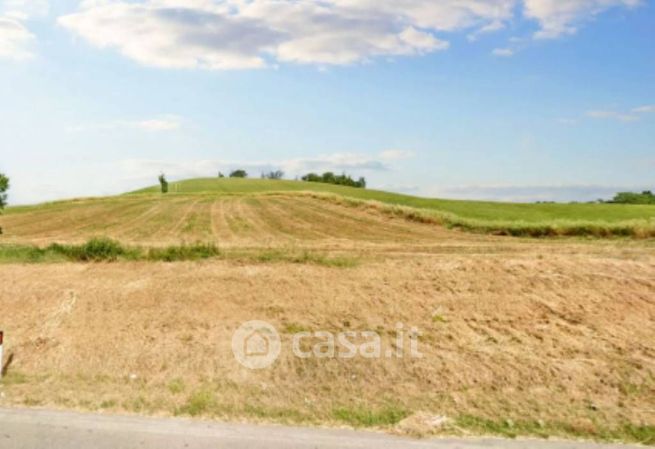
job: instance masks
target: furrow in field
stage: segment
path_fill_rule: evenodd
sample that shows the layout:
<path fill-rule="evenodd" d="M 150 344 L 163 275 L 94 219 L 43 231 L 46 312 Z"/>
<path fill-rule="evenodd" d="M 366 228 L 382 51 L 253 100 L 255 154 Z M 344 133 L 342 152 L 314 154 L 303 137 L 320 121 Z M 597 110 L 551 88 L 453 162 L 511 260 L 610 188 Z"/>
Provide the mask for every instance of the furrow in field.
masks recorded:
<path fill-rule="evenodd" d="M 22 240 L 27 240 L 43 242 L 81 240 L 97 234 L 103 234 L 112 221 L 120 221 L 121 217 L 132 214 L 139 214 L 144 207 L 144 203 L 120 202 L 93 204 L 89 205 L 79 204 L 66 208 L 35 213 L 28 213 L 26 223 L 13 223 L 4 226 L 9 237 L 18 237 Z"/>
<path fill-rule="evenodd" d="M 225 241 L 228 242 L 233 239 L 233 235 L 229 228 L 229 224 L 226 217 L 226 213 L 227 203 L 232 200 L 220 198 L 214 201 L 211 207 L 210 214 L 211 212 L 211 220 L 212 232 L 214 239 L 220 243 Z"/>
<path fill-rule="evenodd" d="M 243 207 L 241 203 L 242 198 L 228 198 L 224 203 L 225 209 L 224 213 L 228 228 L 231 234 L 231 242 L 236 245 L 245 245 L 253 243 L 253 241 L 257 241 L 256 237 L 256 233 L 253 232 L 253 224 L 248 220 L 243 211 Z"/>
<path fill-rule="evenodd" d="M 289 205 L 281 203 L 279 199 L 271 197 L 272 198 L 266 198 L 261 201 L 261 206 L 259 210 L 263 219 L 285 236 L 294 241 L 301 240 L 316 240 L 316 234 L 312 232 L 311 228 L 301 225 L 298 221 L 289 211 Z"/>
<path fill-rule="evenodd" d="M 270 220 L 265 218 L 262 214 L 265 209 L 272 198 L 249 198 L 247 201 L 249 212 L 250 210 L 249 218 L 256 223 L 261 232 L 269 236 L 267 240 L 278 243 L 281 241 L 290 240 L 289 234 L 283 231 L 273 224 Z M 291 205 L 285 204 L 285 209 Z M 294 233 L 294 239 L 297 237 Z"/>
<path fill-rule="evenodd" d="M 325 208 L 319 207 L 312 204 L 312 200 L 301 198 L 293 199 L 295 216 L 299 219 L 310 223 L 319 230 L 336 239 L 359 240 L 371 240 L 371 235 L 378 224 L 370 221 L 364 224 L 359 224 L 351 213 L 339 211 L 337 214 L 333 211 L 326 211 Z"/>
<path fill-rule="evenodd" d="M 427 236 L 419 225 L 407 225 L 401 221 L 381 215 L 377 216 L 363 212 L 353 208 L 352 209 L 326 202 L 318 203 L 314 199 L 306 198 L 298 198 L 294 200 L 299 210 L 299 218 L 309 218 L 319 226 L 328 223 L 332 224 L 331 229 L 337 238 L 353 238 L 359 240 L 363 239 L 371 241 L 408 240 L 420 240 Z"/>
<path fill-rule="evenodd" d="M 182 230 L 189 216 L 200 200 L 196 199 L 191 201 L 189 205 L 183 208 L 183 212 L 180 217 L 170 229 L 167 234 L 168 237 L 175 237 L 181 234 L 181 230 Z"/>
<path fill-rule="evenodd" d="M 122 235 L 114 235 L 118 238 L 125 238 L 133 242 L 164 242 L 170 227 L 171 217 L 178 213 L 184 203 L 178 200 L 173 200 L 169 201 L 160 201 L 148 216 L 136 226 L 132 226 L 130 229 L 126 229 Z"/>
<path fill-rule="evenodd" d="M 162 201 L 155 201 L 144 204 L 147 208 L 140 214 L 130 219 L 125 219 L 124 213 L 117 216 L 109 217 L 109 220 L 106 225 L 107 234 L 115 238 L 130 237 L 136 229 L 141 229 L 146 226 L 153 216 L 155 216 L 161 208 Z"/>
<path fill-rule="evenodd" d="M 197 203 L 196 203 L 187 218 L 184 225 L 181 229 L 181 235 L 183 239 L 188 240 L 201 241 L 205 242 L 212 239 L 211 224 L 211 204 L 213 204 L 212 200 L 205 199 Z"/>
<path fill-rule="evenodd" d="M 308 216 L 306 209 L 299 201 L 302 197 L 293 198 L 280 198 L 276 199 L 274 204 L 279 205 L 296 225 L 308 231 L 311 231 L 311 239 L 330 240 L 341 239 L 344 237 L 335 233 L 335 225 L 331 220 L 327 220 L 323 217 Z"/>

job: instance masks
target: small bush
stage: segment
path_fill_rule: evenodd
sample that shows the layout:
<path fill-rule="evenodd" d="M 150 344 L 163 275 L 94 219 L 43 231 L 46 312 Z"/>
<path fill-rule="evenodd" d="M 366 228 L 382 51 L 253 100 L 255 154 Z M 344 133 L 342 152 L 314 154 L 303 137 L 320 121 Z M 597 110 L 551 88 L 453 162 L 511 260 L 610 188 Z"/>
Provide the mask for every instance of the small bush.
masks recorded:
<path fill-rule="evenodd" d="M 245 170 L 241 169 L 239 169 L 231 172 L 229 176 L 231 177 L 229 178 L 248 178 L 248 174 Z"/>
<path fill-rule="evenodd" d="M 86 243 L 80 246 L 74 245 L 66 245 L 54 244 L 49 246 L 45 251 L 64 255 L 70 259 L 78 261 L 92 262 L 109 261 L 115 261 L 120 257 L 128 254 L 128 252 L 119 242 L 106 238 L 95 238 L 90 240 Z"/>

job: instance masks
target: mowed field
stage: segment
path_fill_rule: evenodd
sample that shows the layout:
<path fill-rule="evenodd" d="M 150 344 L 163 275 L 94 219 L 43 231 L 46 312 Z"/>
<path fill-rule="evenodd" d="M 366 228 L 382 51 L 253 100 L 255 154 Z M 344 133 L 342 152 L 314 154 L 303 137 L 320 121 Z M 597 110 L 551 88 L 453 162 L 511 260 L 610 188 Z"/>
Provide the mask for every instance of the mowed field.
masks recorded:
<path fill-rule="evenodd" d="M 163 197 L 159 195 L 129 196 L 61 202 L 39 207 L 11 209 L 0 218 L 3 229 L 2 241 L 6 243 L 29 243 L 43 245 L 55 242 L 66 243 L 83 242 L 94 236 L 106 236 L 125 243 L 152 245 L 164 245 L 199 242 L 212 242 L 222 247 L 265 246 L 320 246 L 359 243 L 392 243 L 431 242 L 447 234 L 455 236 L 460 234 L 435 226 L 426 226 L 373 211 L 355 208 L 301 194 L 257 195 L 195 195 L 189 194 Z"/>
<path fill-rule="evenodd" d="M 357 263 L 341 266 L 318 265 L 314 260 L 216 258 L 193 262 L 118 261 L 113 263 L 0 263 L 0 327 L 5 330 L 5 354 L 12 358 L 1 384 L 0 406 L 40 406 L 123 413 L 190 416 L 217 419 L 373 427 L 416 435 L 445 434 L 486 434 L 578 437 L 655 444 L 655 245 L 652 239 L 524 239 L 458 232 L 412 216 L 306 194 L 262 192 L 182 192 L 164 196 L 145 193 L 10 209 L 0 217 L 0 245 L 48 245 L 52 243 L 80 243 L 94 236 L 108 236 L 128 245 L 157 246 L 208 241 L 227 251 L 299 251 L 351 257 Z M 293 335 L 299 332 L 376 331 L 386 348 L 396 349 L 399 325 L 418 328 L 420 357 L 297 358 L 291 350 Z M 254 371 L 240 366 L 232 356 L 231 335 L 245 320 L 265 320 L 281 334 L 283 352 L 269 369 Z"/>

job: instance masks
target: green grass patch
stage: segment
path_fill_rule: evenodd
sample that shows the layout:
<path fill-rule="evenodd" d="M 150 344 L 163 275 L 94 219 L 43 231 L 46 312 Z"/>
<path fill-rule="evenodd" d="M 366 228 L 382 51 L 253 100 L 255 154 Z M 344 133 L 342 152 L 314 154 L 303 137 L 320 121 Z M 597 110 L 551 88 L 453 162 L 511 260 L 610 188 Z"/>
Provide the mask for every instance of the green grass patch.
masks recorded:
<path fill-rule="evenodd" d="M 200 243 L 189 245 L 172 246 L 161 248 L 153 248 L 131 247 L 125 246 L 118 242 L 107 238 L 94 238 L 81 245 L 64 244 L 54 243 L 44 248 L 27 245 L 0 245 L 0 263 L 36 263 L 69 261 L 76 262 L 105 262 L 128 261 L 160 261 L 165 262 L 188 261 L 206 259 L 219 256 L 220 252 L 216 245 Z"/>
<path fill-rule="evenodd" d="M 163 248 L 149 248 L 145 257 L 147 260 L 156 261 L 172 262 L 177 261 L 187 261 L 207 259 L 217 257 L 220 255 L 220 251 L 215 245 L 198 243 L 199 244 L 191 245 L 171 246 Z"/>
<path fill-rule="evenodd" d="M 199 390 L 191 394 L 184 405 L 177 411 L 177 414 L 188 415 L 193 417 L 210 414 L 212 411 L 216 409 L 218 404 L 214 393 L 204 388 L 203 390 Z"/>
<path fill-rule="evenodd" d="M 17 385 L 28 383 L 29 379 L 28 376 L 22 373 L 11 370 L 5 375 L 0 380 L 0 385 L 6 386 Z"/>
<path fill-rule="evenodd" d="M 410 413 L 402 407 L 393 405 L 389 405 L 376 409 L 370 409 L 362 407 L 342 407 L 334 409 L 332 414 L 334 419 L 348 424 L 354 427 L 382 427 L 395 425 L 407 417 Z"/>
<path fill-rule="evenodd" d="M 299 264 L 315 264 L 329 267 L 344 268 L 349 268 L 356 267 L 359 263 L 358 259 L 352 257 L 338 256 L 334 256 L 308 251 L 296 252 L 292 250 L 278 249 L 270 249 L 253 253 L 250 257 L 259 262 L 269 263 L 280 262 Z"/>
<path fill-rule="evenodd" d="M 284 333 L 289 334 L 296 334 L 306 332 L 310 332 L 311 330 L 307 327 L 297 323 L 287 323 L 284 327 Z"/>
<path fill-rule="evenodd" d="M 43 249 L 35 246 L 21 245 L 0 245 L 0 263 L 29 263 L 52 262 L 62 262 L 68 260 L 66 256 L 51 250 Z"/>
<path fill-rule="evenodd" d="M 647 445 L 655 445 L 655 426 L 649 425 L 636 425 L 628 423 L 611 428 L 597 425 L 592 422 L 585 422 L 578 424 L 573 423 L 547 422 L 527 420 L 514 421 L 509 419 L 503 420 L 495 420 L 468 415 L 462 415 L 456 421 L 456 425 L 461 428 L 479 434 L 495 435 L 507 438 L 515 438 L 519 436 L 532 436 L 544 438 L 555 436 L 565 438 L 579 438 L 610 442 L 619 441 L 625 443 L 639 443 Z"/>
<path fill-rule="evenodd" d="M 71 260 L 85 262 L 115 261 L 123 257 L 136 258 L 139 256 L 134 249 L 131 250 L 126 248 L 118 242 L 107 238 L 94 238 L 81 245 L 63 245 L 55 243 L 45 249 L 46 253 L 51 252 L 62 255 Z"/>
<path fill-rule="evenodd" d="M 308 418 L 301 412 L 291 408 L 270 408 L 259 405 L 247 404 L 244 407 L 243 414 L 247 416 L 276 422 L 289 423 L 307 422 Z"/>
<path fill-rule="evenodd" d="M 178 378 L 179 379 L 175 379 L 168 383 L 167 388 L 172 394 L 178 394 L 183 392 L 186 388 L 186 386 L 183 380 Z"/>

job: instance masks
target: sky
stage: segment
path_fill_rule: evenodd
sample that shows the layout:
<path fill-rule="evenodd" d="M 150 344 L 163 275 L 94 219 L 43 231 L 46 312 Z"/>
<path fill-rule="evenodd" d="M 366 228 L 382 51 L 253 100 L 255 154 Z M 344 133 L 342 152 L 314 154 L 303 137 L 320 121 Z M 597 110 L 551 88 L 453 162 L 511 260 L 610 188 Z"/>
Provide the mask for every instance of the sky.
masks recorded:
<path fill-rule="evenodd" d="M 366 177 L 370 187 L 428 197 L 514 201 L 584 201 L 611 197 L 616 191 L 655 189 L 655 4 L 643 0 L 21 0 L 0 0 L 0 171 L 11 177 L 10 204 L 29 204 L 65 198 L 116 194 L 154 184 L 162 171 L 171 181 L 196 177 L 209 177 L 241 167 L 257 178 L 262 171 L 282 169 L 290 180 L 309 172 L 331 171 Z"/>

